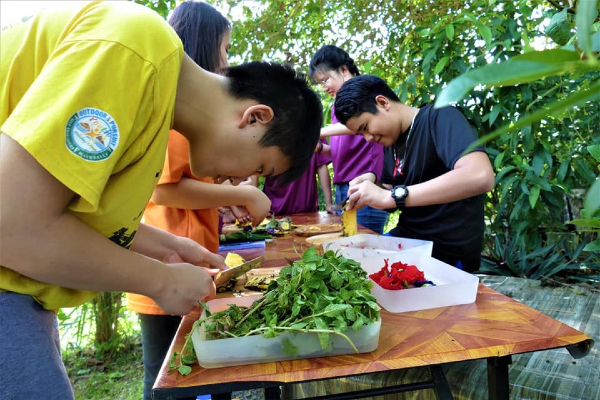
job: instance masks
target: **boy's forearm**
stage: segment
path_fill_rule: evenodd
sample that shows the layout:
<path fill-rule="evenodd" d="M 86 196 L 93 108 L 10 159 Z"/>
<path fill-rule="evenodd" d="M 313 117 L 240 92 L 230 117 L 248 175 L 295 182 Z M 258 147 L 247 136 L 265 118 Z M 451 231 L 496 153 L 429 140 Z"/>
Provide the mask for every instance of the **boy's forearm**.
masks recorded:
<path fill-rule="evenodd" d="M 350 130 L 344 125 L 340 123 L 335 123 L 321 128 L 320 135 L 321 138 L 332 136 L 345 135 L 352 135 L 356 133 Z"/>
<path fill-rule="evenodd" d="M 8 234 L 6 229 L 2 230 L 3 236 L 0 251 L 0 264 L 30 278 L 43 282 L 74 289 L 97 291 L 127 291 L 152 296 L 161 292 L 168 273 L 166 265 L 160 262 L 120 247 L 84 224 L 72 215 L 65 213 L 48 225 L 29 226 L 27 229 L 15 224 Z"/>
<path fill-rule="evenodd" d="M 75 194 L 46 170 L 18 143 L 8 135 L 0 134 L 0 265 L 13 270 L 22 275 L 44 282 L 74 289 L 119 291 L 126 290 L 150 295 L 160 292 L 168 273 L 166 265 L 120 247 L 68 212 L 68 207 Z"/>
<path fill-rule="evenodd" d="M 462 157 L 456 164 L 454 169 L 446 173 L 428 181 L 414 185 L 408 187 L 409 191 L 409 195 L 406 199 L 406 206 L 411 207 L 447 203 L 460 200 L 485 193 L 492 190 L 494 182 L 494 173 L 486 154 L 482 152 L 474 152 Z"/>

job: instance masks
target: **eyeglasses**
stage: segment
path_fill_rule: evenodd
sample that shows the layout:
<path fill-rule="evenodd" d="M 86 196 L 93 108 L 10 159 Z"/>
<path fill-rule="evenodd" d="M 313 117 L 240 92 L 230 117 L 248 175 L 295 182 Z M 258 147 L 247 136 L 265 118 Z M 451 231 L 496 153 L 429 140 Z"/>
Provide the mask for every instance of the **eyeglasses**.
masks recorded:
<path fill-rule="evenodd" d="M 328 78 L 319 82 L 319 84 L 322 88 L 329 87 L 330 83 L 330 82 L 332 78 L 330 75 Z"/>

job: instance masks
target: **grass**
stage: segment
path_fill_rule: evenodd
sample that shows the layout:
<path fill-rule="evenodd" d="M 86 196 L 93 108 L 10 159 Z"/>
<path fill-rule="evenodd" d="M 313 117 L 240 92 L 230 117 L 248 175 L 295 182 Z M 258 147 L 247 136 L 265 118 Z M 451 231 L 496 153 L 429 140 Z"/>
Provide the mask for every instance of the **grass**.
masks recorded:
<path fill-rule="evenodd" d="M 139 337 L 126 339 L 124 343 L 119 343 L 118 348 L 109 353 L 99 354 L 90 347 L 75 348 L 63 350 L 63 360 L 65 364 L 74 389 L 76 399 L 99 400 L 109 399 L 130 400 L 138 400 L 142 398 L 143 378 L 144 371 L 142 360 L 142 349 Z"/>
<path fill-rule="evenodd" d="M 63 350 L 63 360 L 66 366 L 74 391 L 75 399 L 96 400 L 114 399 L 119 400 L 138 400 L 142 398 L 144 369 L 142 361 L 142 349 L 139 336 L 125 339 L 119 346 L 119 350 L 101 355 L 97 354 L 91 347 L 81 347 Z M 256 389 L 247 391 L 232 393 L 232 399 L 239 400 L 260 400 L 264 399 L 263 389 Z"/>

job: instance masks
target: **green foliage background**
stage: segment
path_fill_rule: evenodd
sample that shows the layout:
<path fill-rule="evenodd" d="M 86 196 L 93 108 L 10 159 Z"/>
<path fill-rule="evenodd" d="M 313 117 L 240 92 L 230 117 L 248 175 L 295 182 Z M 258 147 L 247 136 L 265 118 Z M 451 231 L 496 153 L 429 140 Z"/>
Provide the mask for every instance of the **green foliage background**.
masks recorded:
<path fill-rule="evenodd" d="M 582 255 L 588 265 L 597 266 L 597 255 L 580 252 L 579 242 L 587 243 L 595 239 L 596 232 L 587 233 L 566 222 L 579 217 L 576 210 L 568 214 L 572 189 L 588 189 L 598 176 L 598 163 L 587 148 L 600 143 L 600 114 L 597 97 L 573 103 L 568 100 L 578 93 L 589 93 L 600 81 L 597 63 L 578 64 L 579 58 L 596 61 L 600 43 L 597 0 L 561 1 L 522 0 L 514 1 L 479 0 L 438 0 L 433 8 L 428 1 L 416 0 L 336 2 L 328 0 L 282 1 L 255 1 L 215 0 L 210 2 L 233 22 L 231 61 L 270 60 L 286 63 L 305 73 L 312 53 L 325 44 L 334 44 L 347 50 L 363 73 L 375 74 L 385 79 L 397 92 L 402 101 L 414 105 L 436 101 L 444 87 L 455 78 L 465 75 L 471 80 L 456 103 L 482 137 L 524 120 L 527 115 L 543 115 L 485 142 L 497 175 L 495 188 L 490 194 L 485 209 L 489 225 L 484 253 L 489 257 L 488 271 L 534 277 L 548 276 L 566 268 L 579 268 Z M 585 7 L 590 33 L 586 38 L 592 50 L 585 53 L 576 38 L 576 10 Z M 543 53 L 537 63 L 503 64 L 494 71 L 477 74 L 479 68 L 509 60 L 522 54 L 538 55 L 540 49 L 556 49 L 551 53 Z M 163 11 L 173 6 L 175 1 L 138 1 Z M 327 123 L 332 100 L 323 95 Z M 552 106 L 564 100 L 570 104 L 554 112 Z M 529 76 L 510 83 L 513 74 Z"/>
<path fill-rule="evenodd" d="M 363 73 L 375 74 L 385 79 L 406 104 L 456 102 L 480 135 L 495 168 L 496 184 L 486 203 L 487 228 L 482 272 L 542 278 L 567 270 L 576 279 L 600 282 L 599 240 L 600 220 L 600 149 L 599 68 L 600 38 L 597 0 L 435 0 L 360 0 L 344 2 L 325 0 L 255 0 L 208 0 L 233 22 L 231 64 L 252 60 L 268 60 L 286 63 L 305 73 L 310 57 L 321 45 L 332 44 L 342 47 L 352 56 Z M 62 330 L 71 325 L 76 342 L 81 344 L 85 312 L 93 313 L 96 333 L 91 335 L 97 351 L 118 351 L 132 330 L 122 328 L 124 308 L 114 294 L 105 294 L 70 315 L 60 312 Z M 166 18 L 180 0 L 132 0 L 153 9 Z M 587 196 L 581 200 L 581 214 L 575 206 L 574 189 L 588 190 Z M 323 95 L 325 123 L 330 121 L 331 99 Z M 76 366 L 77 373 L 86 374 L 89 368 Z"/>
<path fill-rule="evenodd" d="M 572 279 L 600 282 L 599 240 L 600 222 L 600 133 L 599 85 L 600 23 L 598 17 L 599 0 L 386 0 L 360 0 L 344 2 L 325 0 L 213 0 L 209 1 L 233 22 L 231 64 L 252 60 L 270 60 L 286 63 L 305 73 L 312 53 L 325 44 L 335 44 L 349 52 L 363 73 L 375 74 L 386 80 L 407 104 L 456 102 L 479 133 L 495 168 L 496 184 L 486 203 L 487 230 L 485 240 L 483 272 L 530 277 L 538 279 L 567 271 Z M 61 333 L 70 335 L 65 353 L 66 363 L 79 398 L 137 398 L 141 390 L 142 364 L 135 318 L 121 305 L 121 293 L 107 293 L 75 310 L 60 310 Z M 180 0 L 132 0 L 151 8 L 166 18 Z M 325 123 L 329 123 L 332 100 L 325 95 L 323 99 Z M 588 192 L 577 208 L 573 189 L 582 189 Z M 79 346 L 94 342 L 94 354 L 84 354 Z M 104 371 L 102 384 L 94 380 L 95 370 Z M 131 354 L 131 358 L 122 359 L 121 353 Z"/>

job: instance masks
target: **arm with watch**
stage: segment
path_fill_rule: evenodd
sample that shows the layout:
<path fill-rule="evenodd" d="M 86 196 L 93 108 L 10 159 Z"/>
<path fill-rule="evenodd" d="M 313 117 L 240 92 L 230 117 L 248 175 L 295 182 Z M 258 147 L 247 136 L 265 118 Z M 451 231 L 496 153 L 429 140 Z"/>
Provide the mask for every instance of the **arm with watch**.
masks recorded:
<path fill-rule="evenodd" d="M 352 180 L 349 185 L 348 195 L 349 199 L 346 210 L 359 209 L 367 205 L 379 209 L 388 209 L 423 206 L 435 204 L 447 203 L 478 195 L 492 190 L 494 182 L 494 174 L 487 155 L 480 151 L 475 151 L 460 158 L 455 164 L 453 169 L 433 179 L 413 185 L 394 185 L 382 184 L 372 172 L 364 174 Z"/>

